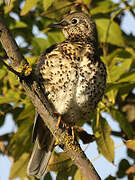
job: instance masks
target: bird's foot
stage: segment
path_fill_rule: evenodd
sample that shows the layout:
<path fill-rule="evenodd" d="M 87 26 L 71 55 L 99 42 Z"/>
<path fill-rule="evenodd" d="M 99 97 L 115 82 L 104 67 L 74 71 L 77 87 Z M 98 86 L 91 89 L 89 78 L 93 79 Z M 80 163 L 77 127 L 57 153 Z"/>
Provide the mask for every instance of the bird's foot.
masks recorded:
<path fill-rule="evenodd" d="M 59 127 L 60 127 L 60 125 L 62 122 L 62 117 L 59 115 L 58 117 L 56 126 Z"/>
<path fill-rule="evenodd" d="M 56 126 L 59 127 L 60 127 L 61 121 L 62 123 L 62 118 L 60 114 L 58 112 L 54 112 L 54 113 L 57 117 L 57 122 Z"/>
<path fill-rule="evenodd" d="M 57 125 L 57 127 L 61 127 L 67 129 L 70 135 L 71 135 L 73 139 L 74 141 L 76 137 L 75 134 L 75 130 L 74 126 L 71 126 L 63 121 L 62 118 L 62 117 L 59 113 L 55 112 L 53 113 L 58 116 L 57 121 L 56 127 Z"/>
<path fill-rule="evenodd" d="M 67 128 L 69 127 L 69 125 L 63 121 L 62 117 L 59 113 L 55 112 L 54 113 L 57 117 L 57 122 L 56 126 L 58 127 Z"/>

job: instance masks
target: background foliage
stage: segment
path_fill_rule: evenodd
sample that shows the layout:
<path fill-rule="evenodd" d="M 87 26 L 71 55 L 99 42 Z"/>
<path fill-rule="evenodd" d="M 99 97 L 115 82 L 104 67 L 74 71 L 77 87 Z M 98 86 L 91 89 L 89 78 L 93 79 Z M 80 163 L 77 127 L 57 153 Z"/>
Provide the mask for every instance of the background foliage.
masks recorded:
<path fill-rule="evenodd" d="M 108 75 L 106 92 L 103 100 L 99 104 L 97 111 L 89 121 L 87 125 L 92 127 L 94 133 L 96 138 L 96 142 L 98 146 L 98 151 L 109 161 L 113 163 L 115 157 L 114 148 L 115 150 L 114 143 L 110 135 L 119 136 L 127 146 L 127 155 L 132 158 L 134 163 L 130 164 L 128 160 L 122 159 L 115 177 L 110 176 L 106 179 L 113 179 L 122 178 L 126 176 L 130 179 L 135 178 L 135 106 L 135 95 L 134 91 L 135 83 L 135 38 L 132 34 L 126 35 L 121 28 L 121 24 L 126 11 L 130 11 L 133 17 L 135 17 L 134 9 L 135 7 L 135 1 L 132 1 L 129 6 L 129 3 L 123 0 L 119 3 L 115 3 L 110 0 L 38 0 L 12 0 L 9 6 L 0 1 L 0 13 L 4 18 L 17 42 L 21 50 L 30 63 L 34 68 L 38 57 L 43 51 L 51 45 L 64 40 L 62 33 L 56 30 L 52 30 L 48 28 L 48 25 L 59 20 L 65 13 L 76 10 L 75 9 L 87 11 L 92 16 L 96 23 L 98 31 L 100 52 L 101 58 L 106 65 Z M 0 127 L 4 126 L 6 115 L 11 114 L 14 121 L 18 128 L 17 133 L 11 133 L 0 136 L 0 153 L 8 155 L 11 158 L 13 163 L 10 174 L 10 179 L 18 177 L 22 178 L 33 179 L 33 177 L 26 177 L 26 168 L 32 149 L 31 136 L 32 128 L 35 112 L 34 108 L 30 100 L 26 95 L 15 75 L 7 70 L 1 62 L 0 64 Z M 83 179 L 80 172 L 70 159 L 64 152 L 60 153 L 54 153 L 48 168 L 48 172 L 45 177 L 46 180 L 51 180 L 52 178 L 49 171 L 57 172 L 57 179 L 62 179 L 66 180 L 70 175 L 74 180 Z M 113 119 L 113 120 L 118 122 L 121 130 L 118 132 L 111 129 L 105 117 L 102 116 L 103 112 L 110 115 Z M 10 63 L 0 43 L 0 60 L 6 60 Z M 124 4 L 122 9 L 120 3 Z"/>

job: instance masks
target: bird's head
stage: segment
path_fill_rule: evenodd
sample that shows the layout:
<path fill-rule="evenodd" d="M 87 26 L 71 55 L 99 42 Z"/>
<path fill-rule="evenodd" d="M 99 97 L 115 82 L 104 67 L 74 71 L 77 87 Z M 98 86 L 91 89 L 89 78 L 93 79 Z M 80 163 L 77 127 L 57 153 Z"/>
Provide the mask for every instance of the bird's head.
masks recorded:
<path fill-rule="evenodd" d="M 57 28 L 62 29 L 63 34 L 65 35 L 66 39 L 68 39 L 72 41 L 76 41 L 87 40 L 85 39 L 92 41 L 96 41 L 97 43 L 97 33 L 96 26 L 94 22 L 87 14 L 78 12 L 75 12 L 64 16 L 60 23 L 54 24 L 53 27 Z"/>

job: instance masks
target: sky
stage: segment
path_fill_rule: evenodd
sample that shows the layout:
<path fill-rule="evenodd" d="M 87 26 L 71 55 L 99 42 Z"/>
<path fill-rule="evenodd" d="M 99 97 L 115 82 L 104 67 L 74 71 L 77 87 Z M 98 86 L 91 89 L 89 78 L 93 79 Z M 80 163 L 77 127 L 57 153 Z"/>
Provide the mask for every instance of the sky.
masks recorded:
<path fill-rule="evenodd" d="M 116 148 L 115 149 L 115 159 L 114 164 L 109 163 L 103 156 L 97 156 L 99 155 L 96 149 L 96 143 L 91 143 L 87 148 L 87 145 L 81 145 L 84 150 L 86 148 L 85 152 L 87 155 L 87 156 L 92 162 L 97 171 L 102 179 L 106 178 L 107 176 L 111 174 L 112 176 L 116 173 L 118 165 L 121 159 L 123 158 L 128 159 L 132 164 L 132 159 L 126 156 L 126 148 L 124 144 L 122 142 L 120 138 L 118 138 L 112 137 L 115 143 Z M 12 164 L 11 163 L 7 156 L 3 155 L 0 155 L 0 180 L 8 180 L 9 178 L 10 169 Z M 135 20 L 132 15 L 131 17 L 131 13 L 126 11 L 126 15 L 121 26 L 124 31 L 128 34 L 131 33 L 135 35 Z M 5 124 L 0 129 L 0 135 L 11 132 L 16 132 L 17 128 L 12 119 L 11 115 L 8 115 L 6 118 Z M 116 131 L 116 130 L 119 131 L 119 126 L 109 115 L 103 114 L 107 117 L 109 125 L 113 128 L 112 129 Z M 91 129 L 86 126 L 84 126 L 84 129 L 90 133 L 91 133 Z M 35 34 L 41 35 L 36 28 L 35 29 Z M 19 44 L 23 42 L 19 39 L 17 39 L 17 43 Z M 127 178 L 124 178 L 120 180 L 127 180 Z M 116 2 L 119 0 L 113 0 Z M 19 178 L 15 179 L 18 180 L 18 179 Z M 103 169 L 104 166 L 104 171 Z"/>

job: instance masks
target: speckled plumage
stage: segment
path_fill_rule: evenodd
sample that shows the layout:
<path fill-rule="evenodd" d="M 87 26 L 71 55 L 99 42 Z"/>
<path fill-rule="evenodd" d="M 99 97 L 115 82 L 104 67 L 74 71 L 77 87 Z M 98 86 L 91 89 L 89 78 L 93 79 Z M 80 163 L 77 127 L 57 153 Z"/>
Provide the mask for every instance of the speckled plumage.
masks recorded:
<path fill-rule="evenodd" d="M 95 47 L 91 44 L 87 44 L 84 42 L 76 42 L 64 41 L 56 46 L 50 53 L 47 53 L 39 66 L 39 72 L 41 76 L 41 80 L 47 94 L 48 94 L 48 98 L 54 107 L 54 111 L 58 113 L 63 116 L 63 121 L 71 125 L 78 123 L 89 116 L 94 109 L 101 98 L 104 92 L 106 75 L 104 66 L 97 55 L 95 53 Z"/>
<path fill-rule="evenodd" d="M 54 46 L 51 51 L 47 52 L 41 59 L 37 69 L 39 70 L 39 74 L 41 77 L 41 81 L 44 87 L 43 88 L 48 94 L 48 98 L 54 107 L 55 112 L 57 112 L 63 116 L 63 121 L 71 125 L 78 123 L 84 119 L 88 119 L 89 116 L 93 111 L 100 100 L 104 92 L 106 80 L 106 73 L 104 65 L 101 61 L 98 55 L 97 46 L 97 37 L 95 24 L 87 15 L 80 13 L 74 13 L 66 16 L 62 22 L 66 22 L 70 24 L 63 28 L 63 32 L 66 36 L 67 40 Z M 71 23 L 73 18 L 78 20 L 78 24 L 75 25 Z M 93 27 L 88 27 L 91 25 Z M 70 29 L 68 26 L 71 26 Z"/>
<path fill-rule="evenodd" d="M 54 112 L 59 113 L 62 117 L 63 121 L 72 126 L 82 122 L 84 120 L 88 120 L 91 114 L 94 110 L 101 99 L 104 93 L 106 82 L 106 72 L 105 67 L 98 54 L 98 47 L 97 33 L 95 24 L 92 19 L 83 13 L 73 13 L 64 17 L 62 21 L 55 27 L 61 28 L 66 38 L 66 40 L 47 49 L 45 53 L 43 53 L 37 66 L 37 72 L 43 91 L 48 95 L 48 99 L 52 105 Z"/>

